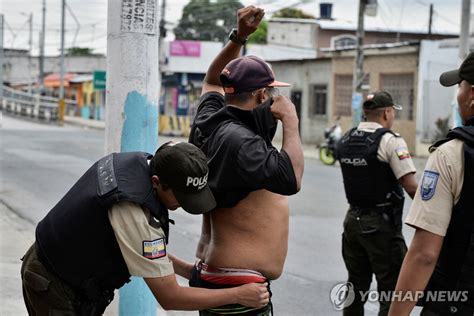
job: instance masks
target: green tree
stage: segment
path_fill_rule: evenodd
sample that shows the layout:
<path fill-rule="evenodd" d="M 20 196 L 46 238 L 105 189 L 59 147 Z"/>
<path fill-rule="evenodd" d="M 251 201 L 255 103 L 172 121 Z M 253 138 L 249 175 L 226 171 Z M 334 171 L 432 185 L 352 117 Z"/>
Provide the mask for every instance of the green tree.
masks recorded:
<path fill-rule="evenodd" d="M 262 20 L 259 26 L 255 32 L 249 37 L 248 43 L 259 44 L 266 44 L 267 42 L 267 37 L 268 23 L 266 20 Z"/>
<path fill-rule="evenodd" d="M 315 19 L 315 16 L 314 16 L 303 11 L 299 9 L 293 8 L 285 8 L 275 12 L 272 16 L 272 17 L 285 18 L 290 18 L 309 19 Z"/>
<path fill-rule="evenodd" d="M 229 33 L 232 28 L 236 26 L 237 21 L 236 16 L 236 11 L 244 6 L 237 0 L 217 0 L 215 3 L 208 0 L 191 0 L 183 9 L 182 17 L 174 30 L 175 35 L 177 39 L 212 41 L 226 42 Z"/>
<path fill-rule="evenodd" d="M 102 55 L 93 53 L 93 49 L 92 48 L 82 47 L 69 47 L 71 48 L 66 48 L 66 56 L 93 56 Z"/>

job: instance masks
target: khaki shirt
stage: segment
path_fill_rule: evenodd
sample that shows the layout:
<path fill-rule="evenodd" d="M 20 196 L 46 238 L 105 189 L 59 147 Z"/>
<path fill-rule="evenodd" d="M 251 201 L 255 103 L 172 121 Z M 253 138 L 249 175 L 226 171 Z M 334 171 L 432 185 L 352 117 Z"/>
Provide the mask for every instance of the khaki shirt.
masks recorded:
<path fill-rule="evenodd" d="M 416 228 L 420 228 L 441 236 L 445 236 L 450 222 L 453 207 L 459 200 L 463 184 L 464 176 L 464 160 L 463 141 L 457 139 L 453 139 L 443 144 L 433 152 L 431 154 L 428 160 L 423 173 L 423 178 L 414 198 L 410 211 L 405 221 L 405 223 Z"/>
<path fill-rule="evenodd" d="M 130 202 L 121 202 L 114 205 L 108 212 L 108 216 L 113 229 L 123 257 L 128 269 L 130 275 L 147 278 L 152 278 L 168 276 L 174 273 L 173 266 L 167 255 L 165 237 L 164 231 L 160 228 L 155 228 L 149 224 L 150 214 L 148 210 L 142 209 L 140 205 Z"/>
<path fill-rule="evenodd" d="M 383 162 L 389 163 L 390 166 L 396 178 L 399 179 L 407 174 L 416 172 L 416 169 L 412 160 L 406 143 L 402 137 L 397 137 L 390 133 L 384 133 L 380 142 L 377 154 L 378 159 Z M 377 128 L 383 128 L 383 126 L 375 122 L 361 122 L 358 126 L 358 130 L 374 133 Z"/>

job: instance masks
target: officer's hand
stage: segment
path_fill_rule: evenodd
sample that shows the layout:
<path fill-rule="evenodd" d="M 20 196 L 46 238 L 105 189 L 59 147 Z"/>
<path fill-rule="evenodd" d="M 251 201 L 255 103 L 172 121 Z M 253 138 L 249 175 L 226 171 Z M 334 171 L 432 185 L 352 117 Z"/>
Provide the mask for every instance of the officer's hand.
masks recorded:
<path fill-rule="evenodd" d="M 281 96 L 274 97 L 274 101 L 271 107 L 271 111 L 275 119 L 282 121 L 283 124 L 285 124 L 285 121 L 294 120 L 298 121 L 298 119 L 295 106 L 288 97 L 279 95 Z"/>
<path fill-rule="evenodd" d="M 249 307 L 257 308 L 261 308 L 265 306 L 269 303 L 269 293 L 267 287 L 267 283 L 250 283 L 238 287 L 238 292 L 237 296 L 238 304 Z"/>
<path fill-rule="evenodd" d="M 265 14 L 263 9 L 252 6 L 247 6 L 237 11 L 237 24 L 238 26 L 237 31 L 237 35 L 240 37 L 245 38 L 252 34 L 258 27 Z"/>

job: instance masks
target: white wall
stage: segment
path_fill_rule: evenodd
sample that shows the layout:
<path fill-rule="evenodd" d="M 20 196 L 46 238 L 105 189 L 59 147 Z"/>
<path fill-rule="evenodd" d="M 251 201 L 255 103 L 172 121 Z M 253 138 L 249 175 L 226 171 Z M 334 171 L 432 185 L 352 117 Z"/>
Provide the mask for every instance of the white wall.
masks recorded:
<path fill-rule="evenodd" d="M 458 49 L 457 45 L 447 45 L 447 41 L 435 41 L 423 40 L 420 47 L 418 88 L 417 103 L 416 128 L 417 155 L 427 155 L 426 149 L 428 145 L 432 143 L 434 137 L 437 130 L 435 123 L 438 118 L 444 118 L 451 116 L 452 120 L 453 103 L 457 89 L 456 86 L 447 88 L 440 85 L 439 81 L 439 77 L 442 72 L 453 69 L 458 68 Z"/>

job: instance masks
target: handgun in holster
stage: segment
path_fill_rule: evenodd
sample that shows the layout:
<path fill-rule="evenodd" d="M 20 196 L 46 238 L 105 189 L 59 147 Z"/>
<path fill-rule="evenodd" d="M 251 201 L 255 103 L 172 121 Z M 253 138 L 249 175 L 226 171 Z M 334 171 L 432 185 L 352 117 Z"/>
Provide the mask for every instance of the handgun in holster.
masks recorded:
<path fill-rule="evenodd" d="M 402 224 L 402 219 L 404 202 L 405 198 L 403 192 L 404 191 L 395 191 L 395 190 L 391 192 L 390 199 L 392 214 L 389 214 L 395 227 L 398 228 L 396 229 L 401 228 Z"/>

